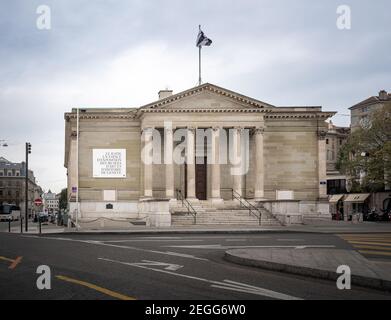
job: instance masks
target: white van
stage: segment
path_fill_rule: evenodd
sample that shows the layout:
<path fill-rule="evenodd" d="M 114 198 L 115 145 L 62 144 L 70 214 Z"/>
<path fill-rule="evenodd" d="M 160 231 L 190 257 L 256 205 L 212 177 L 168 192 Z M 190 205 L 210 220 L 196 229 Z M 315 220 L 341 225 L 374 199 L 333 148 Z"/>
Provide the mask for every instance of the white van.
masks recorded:
<path fill-rule="evenodd" d="M 20 216 L 20 207 L 16 206 L 17 205 L 6 204 L 2 204 L 4 205 L 0 205 L 0 221 L 15 221 L 19 220 Z"/>

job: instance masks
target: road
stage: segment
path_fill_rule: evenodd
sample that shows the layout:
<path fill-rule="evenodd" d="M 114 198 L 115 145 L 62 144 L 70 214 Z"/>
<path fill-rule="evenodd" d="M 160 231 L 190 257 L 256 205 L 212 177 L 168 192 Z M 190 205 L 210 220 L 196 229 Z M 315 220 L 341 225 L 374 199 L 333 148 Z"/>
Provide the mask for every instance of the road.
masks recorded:
<path fill-rule="evenodd" d="M 254 299 L 391 299 L 390 295 L 385 292 L 355 287 L 350 290 L 339 291 L 333 282 L 268 271 L 250 267 L 241 266 L 225 261 L 223 257 L 225 250 L 232 248 L 266 246 L 302 246 L 329 247 L 354 249 L 350 242 L 337 235 L 300 233 L 230 234 L 214 234 L 137 235 L 63 235 L 41 236 L 0 233 L 0 299 L 172 299 L 212 299 L 231 300 Z M 36 284 L 39 275 L 35 272 L 40 265 L 50 266 L 51 276 L 51 290 L 38 290 Z"/>

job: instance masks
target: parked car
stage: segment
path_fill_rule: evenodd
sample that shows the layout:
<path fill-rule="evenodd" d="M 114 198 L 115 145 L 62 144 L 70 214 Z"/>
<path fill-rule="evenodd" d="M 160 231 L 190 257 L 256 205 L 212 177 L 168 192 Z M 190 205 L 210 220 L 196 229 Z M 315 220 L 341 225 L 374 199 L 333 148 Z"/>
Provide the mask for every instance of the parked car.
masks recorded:
<path fill-rule="evenodd" d="M 39 212 L 37 213 L 36 213 L 34 217 L 33 222 L 38 222 L 38 220 L 39 218 L 41 223 L 44 222 L 48 222 L 49 220 L 49 216 L 47 212 Z"/>

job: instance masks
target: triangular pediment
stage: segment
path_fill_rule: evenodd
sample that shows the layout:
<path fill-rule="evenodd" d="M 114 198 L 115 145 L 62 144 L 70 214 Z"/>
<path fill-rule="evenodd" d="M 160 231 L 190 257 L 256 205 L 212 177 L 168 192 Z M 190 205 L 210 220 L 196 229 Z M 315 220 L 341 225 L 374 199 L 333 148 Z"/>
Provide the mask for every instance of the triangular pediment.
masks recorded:
<path fill-rule="evenodd" d="M 139 109 L 142 110 L 182 110 L 186 109 L 197 110 L 226 110 L 267 109 L 274 108 L 274 106 L 269 104 L 211 84 L 207 83 L 179 93 L 165 98 L 144 106 Z"/>

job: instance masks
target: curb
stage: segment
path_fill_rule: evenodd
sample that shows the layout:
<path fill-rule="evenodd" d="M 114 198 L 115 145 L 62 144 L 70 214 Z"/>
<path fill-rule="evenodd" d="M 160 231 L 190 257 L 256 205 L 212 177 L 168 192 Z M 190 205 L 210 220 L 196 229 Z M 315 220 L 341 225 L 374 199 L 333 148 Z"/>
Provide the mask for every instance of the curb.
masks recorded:
<path fill-rule="evenodd" d="M 276 233 L 302 233 L 301 231 L 287 230 L 139 230 L 135 231 L 90 231 L 92 232 L 84 231 L 67 231 L 59 233 L 50 233 L 50 235 L 106 235 L 131 235 L 154 234 L 253 234 Z"/>
<path fill-rule="evenodd" d="M 224 259 L 230 262 L 242 265 L 260 268 L 262 269 L 292 274 L 326 280 L 336 281 L 340 275 L 335 272 L 319 269 L 285 264 L 274 262 L 241 257 L 232 253 L 233 250 L 227 250 L 224 255 Z M 373 289 L 391 292 L 391 281 L 387 280 L 362 276 L 351 274 L 351 284 Z"/>

